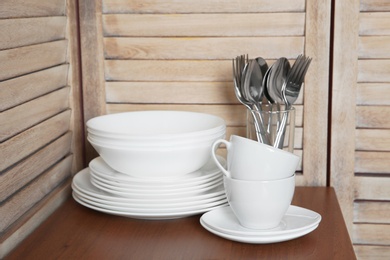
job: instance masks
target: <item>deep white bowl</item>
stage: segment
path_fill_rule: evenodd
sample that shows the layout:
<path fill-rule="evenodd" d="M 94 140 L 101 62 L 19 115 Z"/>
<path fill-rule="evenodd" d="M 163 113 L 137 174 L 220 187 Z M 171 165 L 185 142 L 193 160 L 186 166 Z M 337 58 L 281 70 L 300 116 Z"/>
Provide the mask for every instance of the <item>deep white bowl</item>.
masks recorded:
<path fill-rule="evenodd" d="M 183 175 L 198 170 L 207 163 L 210 158 L 210 151 L 213 141 L 205 142 L 189 145 L 182 145 L 165 148 L 148 147 L 138 148 L 134 148 L 115 146 L 109 146 L 89 140 L 92 145 L 107 164 L 116 171 L 136 177 L 140 178 L 171 177 Z"/>
<path fill-rule="evenodd" d="M 226 127 L 225 121 L 221 118 L 213 115 L 202 113 L 182 111 L 139 111 L 135 112 L 127 112 L 100 116 L 90 119 L 87 123 L 87 127 L 88 133 L 105 138 L 110 138 L 124 140 L 183 140 L 196 137 L 211 135 L 225 129 Z"/>
<path fill-rule="evenodd" d="M 105 137 L 97 136 L 91 133 L 88 133 L 87 139 L 92 142 L 106 146 L 116 146 L 124 148 L 128 147 L 129 148 L 163 148 L 176 147 L 186 145 L 192 145 L 207 142 L 211 142 L 216 140 L 219 138 L 224 138 L 226 131 L 224 128 L 223 130 L 211 135 L 209 135 L 194 137 L 177 139 L 165 140 L 137 140 L 139 139 L 134 140 L 114 138 Z"/>

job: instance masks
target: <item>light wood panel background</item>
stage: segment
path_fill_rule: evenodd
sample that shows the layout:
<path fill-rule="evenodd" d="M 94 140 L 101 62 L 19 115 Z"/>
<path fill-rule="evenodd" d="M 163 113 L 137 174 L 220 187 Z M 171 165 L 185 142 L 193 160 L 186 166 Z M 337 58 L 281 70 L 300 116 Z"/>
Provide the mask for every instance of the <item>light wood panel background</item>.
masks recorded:
<path fill-rule="evenodd" d="M 89 70 L 83 74 L 84 87 L 89 96 L 84 98 L 85 120 L 101 114 L 141 110 L 188 110 L 214 114 L 223 117 L 227 124 L 227 137 L 231 134 L 246 135 L 246 110 L 235 98 L 232 82 L 232 59 L 238 55 L 247 53 L 252 58 L 263 56 L 271 65 L 278 58 L 284 56 L 293 61 L 299 54 L 303 53 L 314 58 L 301 96 L 296 104 L 297 112 L 297 125 L 295 141 L 295 152 L 303 158 L 299 171 L 298 185 L 326 185 L 328 88 L 330 11 L 330 1 L 266 1 L 225 1 L 222 6 L 219 1 L 199 1 L 195 4 L 172 1 L 149 1 L 109 0 L 100 2 L 85 1 L 80 5 L 81 32 L 82 52 L 83 61 Z M 96 156 L 87 142 L 87 161 Z M 90 77 L 90 68 L 95 72 L 101 72 L 103 76 Z M 304 125 L 310 126 L 310 132 L 305 131 Z"/>
<path fill-rule="evenodd" d="M 2 0 L 0 4 L 0 112 L 0 219 L 0 259 L 25 237 L 69 195 L 69 185 L 72 174 L 83 167 L 83 132 L 80 102 L 80 74 L 78 49 L 76 1 L 54 0 Z"/>
<path fill-rule="evenodd" d="M 333 73 L 331 139 L 331 184 L 336 187 L 338 195 L 357 255 L 359 259 L 388 259 L 390 255 L 390 123 L 390 57 L 389 53 L 390 39 L 390 1 L 378 0 L 374 1 L 362 0 L 352 0 L 350 1 L 336 1 L 335 12 L 334 56 Z"/>
<path fill-rule="evenodd" d="M 232 87 L 231 58 L 247 52 L 250 57 L 263 56 L 271 64 L 282 55 L 292 60 L 301 52 L 313 58 L 302 93 L 297 102 L 295 152 L 302 157 L 297 185 L 333 185 L 335 189 L 359 259 L 388 259 L 390 255 L 389 218 L 390 214 L 390 166 L 390 90 L 390 4 L 384 0 L 311 1 L 267 0 L 227 1 L 212 0 L 188 1 L 137 0 L 29 0 L 1 0 L 0 5 L 0 116 L 0 162 L 1 234 L 0 259 L 69 196 L 69 181 L 72 174 L 84 167 L 96 154 L 84 137 L 84 124 L 88 119 L 102 114 L 141 110 L 185 110 L 209 113 L 223 117 L 227 123 L 227 135 L 234 134 L 245 135 L 246 110 L 236 99 Z M 334 3 L 334 18 L 330 15 Z"/>

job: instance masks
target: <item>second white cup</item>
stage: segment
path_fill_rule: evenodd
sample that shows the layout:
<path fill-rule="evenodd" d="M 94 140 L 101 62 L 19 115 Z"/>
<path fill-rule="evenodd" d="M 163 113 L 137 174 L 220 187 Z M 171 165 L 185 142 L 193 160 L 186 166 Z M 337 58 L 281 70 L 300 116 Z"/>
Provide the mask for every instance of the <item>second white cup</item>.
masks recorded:
<path fill-rule="evenodd" d="M 247 228 L 254 229 L 269 229 L 277 227 L 290 206 L 295 190 L 295 174 L 287 178 L 270 181 L 249 181 L 233 179 L 226 176 L 224 176 L 224 184 L 227 197 L 230 207 L 241 225 Z"/>
<path fill-rule="evenodd" d="M 292 176 L 296 170 L 300 160 L 299 156 L 289 152 L 236 135 L 231 135 L 230 141 L 222 139 L 215 141 L 212 146 L 212 157 L 217 165 L 224 174 L 234 179 L 245 180 L 276 180 L 286 178 Z M 216 151 L 221 144 L 225 144 L 227 151 L 227 170 L 218 162 Z"/>

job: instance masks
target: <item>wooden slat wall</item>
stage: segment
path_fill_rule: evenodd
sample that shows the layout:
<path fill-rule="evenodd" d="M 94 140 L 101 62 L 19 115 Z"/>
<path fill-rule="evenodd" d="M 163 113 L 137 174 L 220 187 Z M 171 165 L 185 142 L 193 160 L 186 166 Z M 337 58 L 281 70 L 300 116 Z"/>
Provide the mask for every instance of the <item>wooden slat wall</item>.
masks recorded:
<path fill-rule="evenodd" d="M 141 110 L 185 110 L 209 113 L 223 117 L 227 123 L 227 137 L 231 134 L 246 135 L 246 110 L 235 98 L 232 82 L 232 58 L 238 55 L 248 53 L 251 58 L 262 56 L 271 64 L 278 58 L 284 56 L 292 60 L 299 54 L 304 53 L 314 58 L 304 90 L 296 104 L 297 114 L 295 152 L 304 158 L 299 170 L 302 174 L 298 178 L 298 185 L 326 185 L 327 106 L 329 53 L 330 1 L 288 1 L 284 0 L 272 1 L 231 1 L 203 0 L 195 2 L 151 0 L 147 1 L 127 0 L 105 0 L 100 2 L 90 0 L 80 3 L 81 32 L 88 32 L 88 35 L 81 34 L 82 40 L 82 55 L 86 60 L 91 57 L 98 60 L 88 62 L 87 67 L 104 73 L 103 81 L 97 77 L 91 79 L 88 72 L 83 74 L 85 92 L 91 94 L 84 98 L 94 102 L 85 102 L 85 121 L 99 114 Z M 303 125 L 309 125 L 315 136 L 304 131 Z M 97 155 L 91 151 L 87 151 L 87 161 Z M 310 109 L 305 109 L 306 101 Z M 95 101 L 104 99 L 104 103 Z"/>
<path fill-rule="evenodd" d="M 82 128 L 79 123 L 75 124 L 74 121 L 82 122 L 79 99 L 80 95 L 77 34 L 74 23 L 77 22 L 75 1 L 57 0 L 1 0 L 0 5 L 0 115 L 0 217 L 0 259 L 14 247 L 63 201 L 69 194 L 69 181 L 72 174 L 82 167 L 80 137 L 82 141 Z"/>
<path fill-rule="evenodd" d="M 335 56 L 333 88 L 332 140 L 334 144 L 331 151 L 333 166 L 331 171 L 332 181 L 337 190 L 338 196 L 342 198 L 342 206 L 358 258 L 363 259 L 390 259 L 390 116 L 390 6 L 389 1 L 381 0 L 356 0 L 354 1 L 337 1 L 335 13 L 336 13 L 335 26 L 340 26 L 340 31 L 336 30 L 335 37 Z M 348 96 L 357 97 L 349 100 Z M 341 153 L 345 158 L 340 160 Z M 346 135 L 342 134 L 345 130 Z"/>

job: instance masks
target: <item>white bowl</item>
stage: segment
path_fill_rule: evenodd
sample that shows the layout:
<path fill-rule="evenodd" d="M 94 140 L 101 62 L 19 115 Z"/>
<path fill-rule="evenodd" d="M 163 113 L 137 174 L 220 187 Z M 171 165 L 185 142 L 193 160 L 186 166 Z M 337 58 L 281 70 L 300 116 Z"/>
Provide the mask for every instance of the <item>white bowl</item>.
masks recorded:
<path fill-rule="evenodd" d="M 213 115 L 202 113 L 182 111 L 138 111 L 136 112 L 127 112 L 100 116 L 90 119 L 87 123 L 87 128 L 88 132 L 97 136 L 125 140 L 172 140 L 185 139 L 193 137 L 212 135 L 217 132 L 224 130 L 226 127 L 225 121 L 221 118 Z"/>
<path fill-rule="evenodd" d="M 198 144 L 188 145 L 182 145 L 165 148 L 148 147 L 138 148 L 134 148 L 115 146 L 109 146 L 89 140 L 92 145 L 107 164 L 116 171 L 136 177 L 142 178 L 169 177 L 183 175 L 200 169 L 211 158 L 210 151 L 213 141 L 203 142 Z"/>
<path fill-rule="evenodd" d="M 97 136 L 91 133 L 88 133 L 87 139 L 92 142 L 106 146 L 116 146 L 124 148 L 128 147 L 129 148 L 163 148 L 176 147 L 186 145 L 192 145 L 207 142 L 212 142 L 218 139 L 225 138 L 225 129 L 223 130 L 211 135 L 202 136 L 198 137 L 192 137 L 184 139 L 160 140 L 132 140 L 126 139 L 112 138 Z"/>

